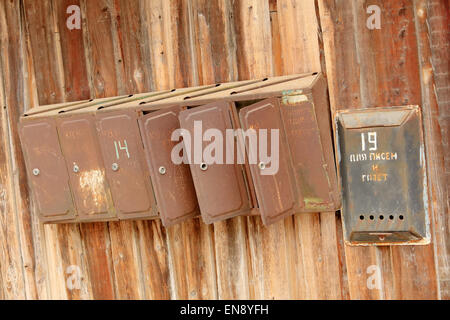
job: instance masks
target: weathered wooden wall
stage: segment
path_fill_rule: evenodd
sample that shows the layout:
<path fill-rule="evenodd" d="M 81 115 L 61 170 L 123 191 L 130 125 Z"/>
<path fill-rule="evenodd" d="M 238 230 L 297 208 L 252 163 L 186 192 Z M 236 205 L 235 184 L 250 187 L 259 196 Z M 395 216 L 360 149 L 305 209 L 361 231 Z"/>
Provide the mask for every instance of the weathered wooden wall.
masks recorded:
<path fill-rule="evenodd" d="M 447 0 L 354 0 L 46 0 L 0 0 L 0 299 L 214 299 L 218 298 L 243 299 L 355 299 L 450 298 L 450 258 L 449 209 L 450 163 L 449 130 L 450 104 L 449 51 L 449 5 Z M 38 222 L 28 188 L 17 131 L 18 118 L 23 111 L 38 105 L 171 88 L 321 70 L 327 75 L 332 109 L 411 104 L 423 105 L 431 201 L 432 244 L 425 246 L 383 247 L 349 247 L 343 244 L 340 216 L 333 212 L 298 215 L 266 228 L 257 217 L 240 217 L 208 226 L 196 219 L 167 229 L 158 221 L 121 222 L 62 225 L 42 225 Z M 66 26 L 68 5 L 81 6 L 82 30 L 69 30 Z M 368 30 L 366 7 L 376 3 L 381 9 L 381 30 Z M 379 268 L 381 285 L 371 290 L 367 284 L 371 264 Z M 82 278 L 77 288 L 68 286 L 79 271 Z"/>

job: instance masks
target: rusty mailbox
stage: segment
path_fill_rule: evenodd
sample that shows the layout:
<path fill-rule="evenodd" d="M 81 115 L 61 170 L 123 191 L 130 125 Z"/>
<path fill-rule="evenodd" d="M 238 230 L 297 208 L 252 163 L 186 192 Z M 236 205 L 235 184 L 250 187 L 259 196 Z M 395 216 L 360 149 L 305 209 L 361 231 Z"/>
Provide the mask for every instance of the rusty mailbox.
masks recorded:
<path fill-rule="evenodd" d="M 234 128 L 233 104 L 225 102 L 214 102 L 203 106 L 182 111 L 179 116 L 181 128 L 186 129 L 183 133 L 183 140 L 187 161 L 190 165 L 201 213 L 204 221 L 210 223 L 232 217 L 243 213 L 251 209 L 251 202 L 244 165 L 237 162 L 237 147 L 234 136 L 231 141 L 226 141 L 227 131 Z M 211 145 L 204 137 L 208 132 L 217 133 L 214 139 L 210 136 L 209 140 L 214 140 L 217 144 L 214 151 L 215 161 L 208 161 L 203 158 L 204 153 Z M 226 155 L 232 153 L 231 160 L 227 163 Z"/>
<path fill-rule="evenodd" d="M 77 221 L 105 220 L 113 218 L 116 214 L 112 201 L 109 185 L 106 179 L 104 166 L 94 125 L 94 117 L 89 114 L 83 114 L 74 116 L 68 115 L 60 116 L 56 120 L 58 134 L 60 146 L 66 162 L 73 199 L 77 210 Z"/>
<path fill-rule="evenodd" d="M 147 111 L 143 111 L 139 119 L 139 124 L 145 148 L 146 157 L 152 180 L 160 214 L 161 219 L 164 226 L 169 226 L 198 215 L 198 205 L 191 174 L 188 164 L 182 163 L 175 163 L 172 159 L 172 151 L 176 149 L 177 142 L 172 140 L 172 133 L 176 130 L 180 128 L 178 117 L 179 113 L 184 108 L 177 106 L 173 107 L 151 112 Z"/>
<path fill-rule="evenodd" d="M 247 157 L 250 167 L 256 193 L 258 206 L 263 222 L 267 225 L 300 211 L 301 196 L 298 189 L 295 186 L 292 163 L 282 122 L 278 98 L 272 98 L 241 108 L 239 114 L 241 122 L 244 129 L 241 140 L 244 145 L 247 152 Z"/>
<path fill-rule="evenodd" d="M 341 178 L 343 198 L 343 220 L 346 242 L 350 244 L 376 244 L 380 245 L 399 244 L 424 244 L 429 242 L 428 201 L 426 182 L 426 170 L 421 115 L 419 107 L 414 106 L 340 111 L 336 114 L 337 142 L 339 169 Z"/>
<path fill-rule="evenodd" d="M 62 153 L 59 143 L 55 119 L 49 118 L 45 118 L 38 121 L 22 121 L 19 126 L 22 147 L 28 175 L 35 202 L 42 221 L 48 222 L 67 221 L 72 220 L 75 216 L 75 208 L 72 199 L 69 183 L 69 177 L 65 160 Z"/>
<path fill-rule="evenodd" d="M 148 168 L 145 162 L 144 150 L 139 131 L 137 116 L 135 110 L 109 112 L 101 110 L 95 114 L 96 122 L 96 128 L 105 165 L 106 175 L 110 184 L 112 195 L 119 219 L 144 218 L 153 218 L 157 216 L 156 205 Z"/>

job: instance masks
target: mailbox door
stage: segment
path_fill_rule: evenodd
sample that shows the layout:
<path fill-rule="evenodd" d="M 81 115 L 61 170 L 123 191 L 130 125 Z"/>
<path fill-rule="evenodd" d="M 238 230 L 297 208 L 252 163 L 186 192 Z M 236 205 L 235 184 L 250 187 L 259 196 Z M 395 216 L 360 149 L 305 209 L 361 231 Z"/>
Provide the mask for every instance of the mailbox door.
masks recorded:
<path fill-rule="evenodd" d="M 137 119 L 137 115 L 135 111 L 122 112 L 100 113 L 96 115 L 96 124 L 103 156 L 106 168 L 106 174 L 111 187 L 114 203 L 120 219 L 139 218 L 153 218 L 157 216 L 156 206 L 148 170 L 144 160 L 143 145 L 140 136 Z"/>
<path fill-rule="evenodd" d="M 332 191 L 334 186 L 328 172 L 324 152 L 333 153 L 332 149 L 324 151 L 321 140 L 321 134 L 331 134 L 331 128 L 326 132 L 320 132 L 313 105 L 309 100 L 292 102 L 288 99 L 283 98 L 282 103 L 281 112 L 293 163 L 296 184 L 302 195 L 300 200 L 304 211 L 319 211 L 336 210 Z M 306 99 L 308 97 L 304 95 L 297 97 Z"/>
<path fill-rule="evenodd" d="M 292 179 L 292 167 L 281 118 L 280 113 L 279 103 L 277 98 L 262 100 L 264 101 L 245 107 L 240 110 L 240 118 L 243 127 L 246 131 L 248 137 L 252 133 L 248 130 L 251 130 L 256 134 L 257 140 L 249 144 L 250 139 L 246 139 L 246 148 L 256 192 L 263 223 L 266 225 L 273 223 L 295 212 L 297 200 L 297 192 L 294 187 Z M 251 153 L 255 154 L 256 161 L 252 160 Z"/>
<path fill-rule="evenodd" d="M 191 158 L 189 162 L 201 213 L 204 221 L 208 223 L 229 218 L 250 210 L 251 206 L 245 178 L 244 166 L 236 162 L 236 144 L 228 148 L 233 148 L 235 157 L 232 161 L 226 161 L 226 129 L 233 129 L 231 104 L 224 102 L 218 102 L 180 112 L 179 116 L 181 128 L 186 129 L 186 133 L 183 139 L 187 154 Z M 218 156 L 221 152 L 223 157 L 217 156 L 217 159 L 221 158 L 221 163 L 205 163 L 201 156 L 209 150 L 214 149 L 215 144 Z M 222 143 L 213 144 L 212 141 L 202 141 L 203 133 L 212 128 L 211 133 L 222 136 Z M 194 146 L 200 147 L 194 152 Z M 189 137 L 190 147 L 186 141 Z"/>
<path fill-rule="evenodd" d="M 180 128 L 178 116 L 183 107 L 177 106 L 143 115 L 139 120 L 141 134 L 144 142 L 146 158 L 150 171 L 161 219 L 164 226 L 169 226 L 195 216 L 198 214 L 198 205 L 189 165 L 184 163 L 175 164 L 171 157 L 173 149 L 182 142 L 171 141 L 172 132 Z"/>
<path fill-rule="evenodd" d="M 69 177 L 67 171 L 66 164 L 60 148 L 55 121 L 52 119 L 40 119 L 40 121 L 20 123 L 20 129 L 21 143 L 23 148 L 27 171 L 35 201 L 42 221 L 46 222 L 55 221 L 71 220 L 75 217 L 75 213 L 69 183 Z"/>
<path fill-rule="evenodd" d="M 340 112 L 337 117 L 337 128 L 339 155 L 339 169 L 342 181 L 343 201 L 343 218 L 345 234 L 345 240 L 351 244 L 396 244 L 407 243 L 412 244 L 429 242 L 429 232 L 427 220 L 428 197 L 426 185 L 426 171 L 421 117 L 419 107 L 378 108 L 374 110 L 350 110 Z"/>
<path fill-rule="evenodd" d="M 101 157 L 93 123 L 93 117 L 89 115 L 81 115 L 79 116 L 70 116 L 62 117 L 57 119 L 57 125 L 61 147 L 67 166 L 73 195 L 78 215 L 78 219 L 81 221 L 100 220 L 114 217 L 115 215 L 109 189 L 105 177 L 105 171 Z"/>

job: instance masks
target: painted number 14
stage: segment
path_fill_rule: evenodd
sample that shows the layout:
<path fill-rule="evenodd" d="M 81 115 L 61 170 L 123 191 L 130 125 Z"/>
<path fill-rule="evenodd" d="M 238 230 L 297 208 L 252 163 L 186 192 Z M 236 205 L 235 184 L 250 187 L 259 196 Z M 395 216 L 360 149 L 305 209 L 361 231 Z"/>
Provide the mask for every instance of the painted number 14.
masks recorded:
<path fill-rule="evenodd" d="M 373 151 L 377 150 L 377 133 L 375 132 L 368 132 L 367 135 L 367 141 L 369 149 L 369 151 Z M 361 133 L 361 145 L 362 151 L 365 151 L 366 149 L 366 137 L 365 133 Z"/>

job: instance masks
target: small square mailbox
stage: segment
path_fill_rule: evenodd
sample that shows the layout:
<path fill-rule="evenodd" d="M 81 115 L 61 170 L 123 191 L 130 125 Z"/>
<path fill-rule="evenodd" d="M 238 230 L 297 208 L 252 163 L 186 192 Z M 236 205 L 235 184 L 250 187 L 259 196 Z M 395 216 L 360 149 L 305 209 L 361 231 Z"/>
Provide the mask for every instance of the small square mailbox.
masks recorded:
<path fill-rule="evenodd" d="M 401 244 L 425 244 L 429 242 L 428 201 L 423 135 L 420 109 L 416 106 L 339 111 L 335 116 L 337 135 L 337 155 L 342 187 L 343 203 L 342 213 L 343 217 L 345 239 L 348 244 L 376 244 L 380 245 Z"/>

